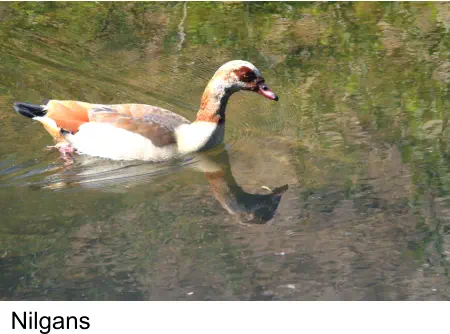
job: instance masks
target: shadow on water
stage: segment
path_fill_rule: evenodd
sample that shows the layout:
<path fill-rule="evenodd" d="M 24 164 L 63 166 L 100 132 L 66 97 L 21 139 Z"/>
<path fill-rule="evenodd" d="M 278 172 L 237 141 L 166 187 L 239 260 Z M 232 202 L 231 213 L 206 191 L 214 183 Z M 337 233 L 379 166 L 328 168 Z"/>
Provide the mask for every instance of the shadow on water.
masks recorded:
<path fill-rule="evenodd" d="M 450 5 L 446 3 L 357 2 L 353 3 L 112 3 L 9 2 L 0 4 L 0 124 L 0 299 L 161 300 L 219 299 L 234 300 L 446 300 L 450 299 L 450 132 L 448 124 L 450 105 Z M 216 69 L 229 59 L 246 59 L 256 64 L 280 99 L 277 105 L 249 92 L 232 95 L 228 108 L 225 147 L 166 163 L 116 162 L 80 156 L 68 167 L 55 153 L 44 148 L 53 143 L 41 126 L 12 112 L 13 101 L 40 102 L 50 98 L 71 99 L 108 104 L 133 102 L 161 106 L 193 120 L 205 85 Z"/>

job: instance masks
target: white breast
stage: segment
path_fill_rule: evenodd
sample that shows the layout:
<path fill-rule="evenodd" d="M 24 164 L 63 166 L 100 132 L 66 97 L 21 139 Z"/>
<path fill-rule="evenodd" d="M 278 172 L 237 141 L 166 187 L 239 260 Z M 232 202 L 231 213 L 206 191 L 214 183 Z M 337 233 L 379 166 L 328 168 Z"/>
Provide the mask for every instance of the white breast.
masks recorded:
<path fill-rule="evenodd" d="M 214 147 L 222 142 L 224 137 L 224 126 L 222 125 L 218 126 L 217 123 L 200 121 L 196 121 L 190 124 L 184 124 L 176 128 L 175 132 L 178 146 L 178 150 L 181 154 L 185 154 Z"/>

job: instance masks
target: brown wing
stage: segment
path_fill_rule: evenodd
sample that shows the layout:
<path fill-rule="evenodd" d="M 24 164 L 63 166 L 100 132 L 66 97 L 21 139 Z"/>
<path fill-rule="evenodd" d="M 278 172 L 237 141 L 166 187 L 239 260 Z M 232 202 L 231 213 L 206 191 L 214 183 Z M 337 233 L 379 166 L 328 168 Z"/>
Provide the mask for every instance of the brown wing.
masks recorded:
<path fill-rule="evenodd" d="M 103 106 L 95 108 L 89 110 L 89 117 L 91 122 L 103 123 L 107 123 L 134 133 L 139 134 L 151 140 L 154 145 L 159 147 L 169 145 L 176 143 L 174 132 L 174 127 L 165 122 L 157 122 L 147 115 L 143 118 L 140 119 L 120 113 L 115 109 L 111 108 L 115 106 Z"/>
<path fill-rule="evenodd" d="M 189 121 L 183 117 L 165 109 L 149 105 L 137 104 L 102 105 L 76 101 L 63 101 L 51 100 L 47 105 L 47 116 L 53 119 L 59 127 L 74 133 L 78 131 L 79 126 L 87 122 L 95 122 L 108 123 L 115 126 L 141 135 L 151 140 L 154 145 L 159 146 L 169 145 L 175 143 L 174 129 L 178 126 L 185 123 L 189 123 Z"/>

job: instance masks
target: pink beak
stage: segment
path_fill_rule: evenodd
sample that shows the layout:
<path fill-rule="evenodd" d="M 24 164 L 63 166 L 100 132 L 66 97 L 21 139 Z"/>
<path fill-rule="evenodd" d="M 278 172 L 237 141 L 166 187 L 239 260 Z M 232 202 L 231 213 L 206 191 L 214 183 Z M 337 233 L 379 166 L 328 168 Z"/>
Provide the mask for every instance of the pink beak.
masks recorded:
<path fill-rule="evenodd" d="M 263 82 L 262 82 L 258 84 L 258 88 L 257 93 L 258 93 L 271 100 L 278 101 L 278 96 Z"/>

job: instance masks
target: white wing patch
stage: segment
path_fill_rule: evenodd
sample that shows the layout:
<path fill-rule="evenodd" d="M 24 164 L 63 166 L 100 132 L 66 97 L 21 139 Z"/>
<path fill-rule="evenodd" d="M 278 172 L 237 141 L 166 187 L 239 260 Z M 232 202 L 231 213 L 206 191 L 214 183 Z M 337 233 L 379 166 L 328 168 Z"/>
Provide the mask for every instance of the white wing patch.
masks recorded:
<path fill-rule="evenodd" d="M 163 161 L 175 157 L 177 153 L 176 145 L 171 145 L 163 147 L 158 147 L 152 144 L 150 140 L 140 135 L 121 128 L 117 128 L 110 124 L 102 123 L 89 122 L 81 125 L 78 132 L 74 134 L 66 134 L 65 137 L 70 144 L 81 153 L 84 154 L 117 160 L 134 160 Z"/>

